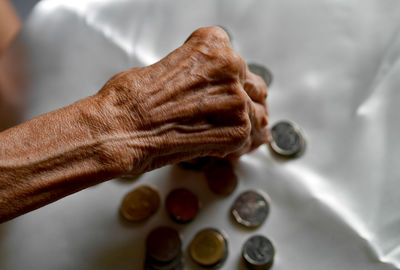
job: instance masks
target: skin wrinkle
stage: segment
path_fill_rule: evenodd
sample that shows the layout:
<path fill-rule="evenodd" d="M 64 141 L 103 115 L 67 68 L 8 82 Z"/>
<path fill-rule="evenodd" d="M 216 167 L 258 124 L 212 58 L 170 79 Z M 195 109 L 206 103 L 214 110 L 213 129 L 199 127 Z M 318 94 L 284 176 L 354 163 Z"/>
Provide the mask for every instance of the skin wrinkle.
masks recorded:
<path fill-rule="evenodd" d="M 266 86 L 249 72 L 244 61 L 230 46 L 229 39 L 224 31 L 217 27 L 210 27 L 196 30 L 186 43 L 157 63 L 147 67 L 135 68 L 119 73 L 111 78 L 98 93 L 64 108 L 39 116 L 20 125 L 0 133 L 0 222 L 15 217 L 90 186 L 127 173 L 138 174 L 173 163 L 203 156 L 212 156 L 236 158 L 266 142 L 268 134 L 267 123 L 267 109 L 262 97 L 266 95 Z"/>

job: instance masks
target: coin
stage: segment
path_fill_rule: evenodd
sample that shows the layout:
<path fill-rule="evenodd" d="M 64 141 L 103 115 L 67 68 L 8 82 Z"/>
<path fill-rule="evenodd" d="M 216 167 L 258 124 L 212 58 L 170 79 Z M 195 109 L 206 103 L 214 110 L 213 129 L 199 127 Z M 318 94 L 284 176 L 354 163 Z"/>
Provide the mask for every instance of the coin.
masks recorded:
<path fill-rule="evenodd" d="M 208 267 L 220 266 L 225 260 L 227 256 L 228 250 L 227 240 L 219 230 L 209 228 L 201 231 L 197 233 L 191 242 L 189 246 L 189 253 L 191 257 L 195 262 L 201 266 Z"/>
<path fill-rule="evenodd" d="M 231 163 L 229 161 L 221 159 L 213 161 L 210 165 L 205 168 L 205 176 L 210 190 L 216 194 L 223 195 L 230 195 L 234 191 L 237 186 L 238 180 Z"/>
<path fill-rule="evenodd" d="M 275 252 L 274 247 L 269 239 L 264 236 L 260 235 L 256 235 L 251 237 L 244 243 L 242 251 L 242 257 L 245 263 L 249 269 L 256 269 L 254 270 L 263 269 L 269 269 L 272 265 L 274 260 Z"/>
<path fill-rule="evenodd" d="M 145 265 L 145 269 L 158 270 L 176 270 L 183 269 L 183 257 L 181 252 L 179 255 L 170 262 L 164 263 L 162 263 L 153 259 L 149 256 L 148 255 L 146 256 Z"/>
<path fill-rule="evenodd" d="M 182 243 L 179 235 L 177 231 L 171 227 L 161 226 L 151 231 L 146 240 L 146 253 L 151 261 L 156 262 L 160 265 L 169 264 L 181 254 L 181 249 Z"/>
<path fill-rule="evenodd" d="M 297 126 L 297 125 L 291 122 L 287 121 L 281 121 L 272 126 L 271 131 L 271 135 L 272 139 L 270 143 L 270 146 L 274 152 L 282 156 L 288 157 L 292 157 L 297 156 L 303 152 L 305 148 L 305 141 L 301 131 Z"/>
<path fill-rule="evenodd" d="M 187 161 L 185 161 L 178 164 L 185 169 L 192 170 L 203 170 L 205 167 L 210 161 L 210 157 L 206 156 L 207 157 L 202 157 Z"/>
<path fill-rule="evenodd" d="M 181 263 L 177 265 L 171 267 L 163 268 L 156 267 L 149 264 L 145 263 L 145 265 L 144 269 L 147 270 L 181 270 L 185 269 L 183 267 L 183 263 Z"/>
<path fill-rule="evenodd" d="M 169 193 L 166 199 L 166 209 L 170 216 L 176 221 L 180 223 L 185 223 L 189 222 L 194 219 L 197 215 L 200 207 L 198 199 L 196 195 L 189 190 L 184 188 L 180 188 L 174 190 Z"/>
<path fill-rule="evenodd" d="M 260 192 L 252 190 L 243 192 L 239 195 L 232 205 L 231 212 L 233 216 L 238 223 L 247 227 L 256 227 L 260 225 L 264 222 L 267 217 L 269 213 L 269 204 L 264 196 Z"/>
<path fill-rule="evenodd" d="M 158 191 L 153 187 L 148 185 L 144 185 L 137 188 L 125 195 L 121 204 L 120 211 L 124 218 L 130 221 L 141 221 L 146 219 L 156 212 L 160 205 L 160 197 Z"/>
<path fill-rule="evenodd" d="M 248 63 L 248 67 L 251 72 L 263 78 L 264 81 L 267 86 L 270 86 L 272 82 L 273 78 L 271 71 L 264 66 L 259 64 L 254 63 L 250 63 L 249 65 Z"/>

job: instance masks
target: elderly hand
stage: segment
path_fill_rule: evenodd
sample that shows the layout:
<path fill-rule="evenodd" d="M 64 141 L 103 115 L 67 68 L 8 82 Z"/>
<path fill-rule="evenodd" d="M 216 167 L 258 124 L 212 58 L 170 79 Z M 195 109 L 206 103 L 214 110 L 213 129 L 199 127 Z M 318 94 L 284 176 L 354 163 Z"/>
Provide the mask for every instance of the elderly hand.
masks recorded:
<path fill-rule="evenodd" d="M 232 49 L 227 34 L 220 27 L 209 27 L 196 30 L 182 46 L 157 63 L 148 67 L 136 68 L 120 73 L 110 79 L 95 97 L 99 105 L 102 122 L 97 122 L 94 127 L 100 140 L 108 140 L 106 149 L 110 156 L 119 162 L 126 172 L 142 173 L 169 164 L 204 156 L 236 158 L 266 142 L 268 138 L 266 98 L 267 88 L 261 77 L 250 72 L 241 56 Z"/>

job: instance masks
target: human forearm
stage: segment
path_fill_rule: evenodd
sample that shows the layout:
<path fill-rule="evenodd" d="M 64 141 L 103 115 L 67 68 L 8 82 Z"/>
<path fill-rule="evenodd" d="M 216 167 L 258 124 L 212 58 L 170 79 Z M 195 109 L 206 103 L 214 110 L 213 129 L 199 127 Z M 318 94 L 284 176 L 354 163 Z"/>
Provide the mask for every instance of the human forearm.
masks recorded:
<path fill-rule="evenodd" d="M 107 134 L 99 134 L 102 130 L 101 109 L 94 96 L 75 103 L 69 106 L 43 115 L 0 133 L 0 221 L 4 221 L 59 199 L 65 196 L 92 185 L 109 179 L 123 172 L 123 170 L 117 160 L 116 156 L 109 153 L 107 142 L 100 139 Z"/>

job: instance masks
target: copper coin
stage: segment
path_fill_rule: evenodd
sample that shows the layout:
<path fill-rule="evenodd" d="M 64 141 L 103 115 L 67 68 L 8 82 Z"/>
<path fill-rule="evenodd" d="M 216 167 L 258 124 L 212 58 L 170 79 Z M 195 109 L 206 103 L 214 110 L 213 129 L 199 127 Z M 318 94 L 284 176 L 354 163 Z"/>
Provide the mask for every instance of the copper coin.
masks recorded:
<path fill-rule="evenodd" d="M 153 186 L 144 185 L 137 188 L 125 195 L 121 204 L 120 211 L 124 218 L 130 221 L 141 221 L 146 219 L 156 212 L 160 205 L 160 196 L 157 190 Z"/>
<path fill-rule="evenodd" d="M 195 218 L 198 213 L 200 207 L 198 199 L 196 195 L 187 189 L 183 188 L 179 188 L 174 190 L 169 193 L 166 199 L 166 209 L 170 216 L 176 221 L 180 223 L 185 223 L 189 222 Z"/>
<path fill-rule="evenodd" d="M 229 161 L 220 159 L 216 160 L 205 169 L 205 174 L 207 181 L 210 190 L 216 194 L 223 195 L 230 195 L 235 189 L 237 187 L 238 181 L 237 177 L 235 173 L 232 165 Z"/>
<path fill-rule="evenodd" d="M 226 239 L 221 232 L 215 229 L 209 228 L 210 229 L 205 229 L 197 233 L 191 242 L 189 246 L 189 253 L 192 259 L 198 264 L 202 266 L 209 267 L 215 266 L 221 264 L 226 259 L 227 255 L 227 244 Z"/>
<path fill-rule="evenodd" d="M 161 226 L 151 231 L 146 240 L 146 252 L 150 260 L 154 261 L 161 265 L 168 263 L 171 263 L 175 259 L 181 254 L 181 249 L 182 243 L 179 235 L 177 231 L 171 227 Z"/>

